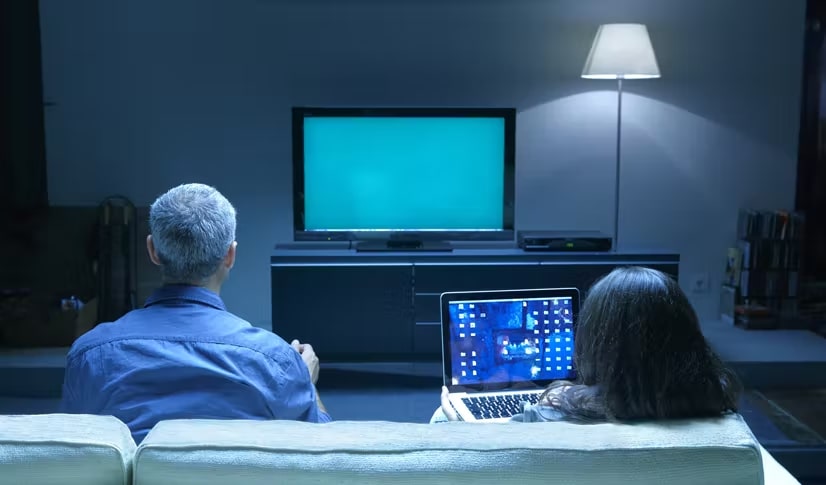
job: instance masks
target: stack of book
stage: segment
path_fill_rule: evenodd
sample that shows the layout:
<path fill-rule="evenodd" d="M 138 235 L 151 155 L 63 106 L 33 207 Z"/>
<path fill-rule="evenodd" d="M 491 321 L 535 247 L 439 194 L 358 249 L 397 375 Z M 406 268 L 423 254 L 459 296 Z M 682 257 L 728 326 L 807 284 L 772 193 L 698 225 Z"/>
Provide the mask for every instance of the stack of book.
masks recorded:
<path fill-rule="evenodd" d="M 798 284 L 804 222 L 802 214 L 792 212 L 741 210 L 738 217 L 737 245 L 728 249 L 726 268 L 726 278 L 723 295 L 732 295 L 735 304 L 725 306 L 724 315 L 738 325 L 748 328 L 769 328 L 784 327 L 783 322 L 796 320 L 798 316 Z"/>

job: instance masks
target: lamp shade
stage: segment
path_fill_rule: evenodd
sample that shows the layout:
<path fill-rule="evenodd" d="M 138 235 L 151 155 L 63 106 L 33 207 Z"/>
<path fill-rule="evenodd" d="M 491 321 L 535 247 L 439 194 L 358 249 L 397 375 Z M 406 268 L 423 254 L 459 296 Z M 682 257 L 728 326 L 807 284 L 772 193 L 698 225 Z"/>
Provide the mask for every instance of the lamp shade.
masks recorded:
<path fill-rule="evenodd" d="M 646 25 L 640 24 L 623 24 L 602 24 L 598 30 L 583 70 L 581 77 L 591 79 L 637 79 L 660 78 L 660 71 Z"/>

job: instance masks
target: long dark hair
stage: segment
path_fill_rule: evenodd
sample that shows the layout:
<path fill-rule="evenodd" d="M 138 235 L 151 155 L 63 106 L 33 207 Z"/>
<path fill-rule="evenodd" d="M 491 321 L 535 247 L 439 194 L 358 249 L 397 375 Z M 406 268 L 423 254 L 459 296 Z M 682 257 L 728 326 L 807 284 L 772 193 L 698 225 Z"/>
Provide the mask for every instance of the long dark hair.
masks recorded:
<path fill-rule="evenodd" d="M 578 376 L 575 382 L 559 381 L 550 385 L 541 400 L 561 413 L 565 419 L 576 421 L 620 421 L 710 417 L 736 411 L 741 386 L 735 374 L 725 367 L 720 359 L 710 348 L 701 332 L 697 316 L 686 296 L 675 281 L 664 273 L 648 268 L 621 266 L 596 282 L 590 290 L 582 306 L 575 335 L 574 360 Z"/>

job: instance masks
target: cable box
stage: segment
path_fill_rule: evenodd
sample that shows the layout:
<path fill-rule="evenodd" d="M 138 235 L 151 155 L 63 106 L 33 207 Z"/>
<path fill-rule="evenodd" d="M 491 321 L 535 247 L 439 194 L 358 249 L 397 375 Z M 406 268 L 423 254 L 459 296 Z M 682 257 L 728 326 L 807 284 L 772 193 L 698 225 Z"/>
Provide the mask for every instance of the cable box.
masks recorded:
<path fill-rule="evenodd" d="M 525 251 L 550 251 L 573 252 L 603 252 L 612 250 L 612 238 L 598 231 L 550 231 L 526 230 L 517 232 L 517 238 L 518 246 Z"/>

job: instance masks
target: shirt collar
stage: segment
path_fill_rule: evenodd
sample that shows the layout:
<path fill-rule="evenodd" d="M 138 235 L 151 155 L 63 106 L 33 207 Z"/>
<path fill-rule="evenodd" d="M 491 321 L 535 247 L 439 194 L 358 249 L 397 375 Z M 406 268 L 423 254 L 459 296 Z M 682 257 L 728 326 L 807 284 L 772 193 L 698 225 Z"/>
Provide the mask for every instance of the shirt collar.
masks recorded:
<path fill-rule="evenodd" d="M 148 307 L 160 303 L 175 301 L 187 301 L 201 304 L 213 307 L 220 310 L 226 311 L 226 307 L 219 295 L 205 288 L 197 286 L 175 284 L 171 284 L 162 287 L 153 292 L 151 296 L 147 299 L 144 307 Z"/>

